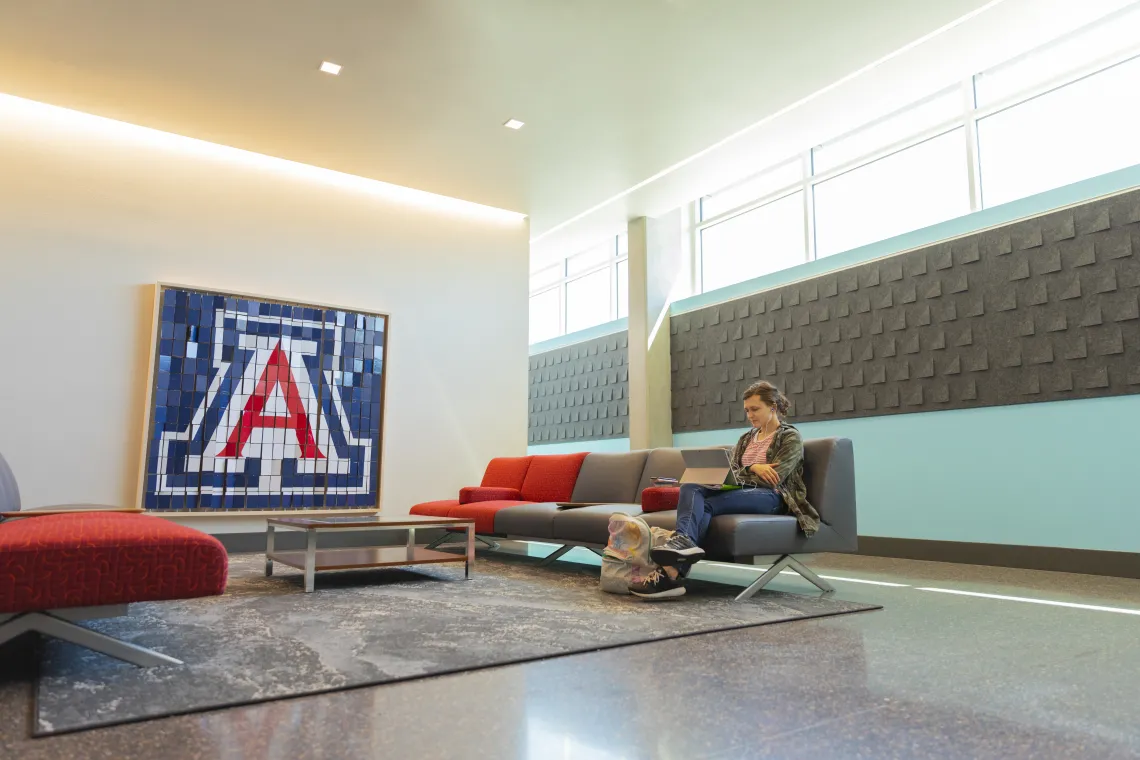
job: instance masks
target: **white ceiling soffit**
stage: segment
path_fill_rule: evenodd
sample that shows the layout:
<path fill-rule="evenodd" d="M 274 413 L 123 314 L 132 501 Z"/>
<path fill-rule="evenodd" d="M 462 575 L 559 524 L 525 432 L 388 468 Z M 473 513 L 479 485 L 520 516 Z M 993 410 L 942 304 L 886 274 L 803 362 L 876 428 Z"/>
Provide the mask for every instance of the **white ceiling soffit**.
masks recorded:
<path fill-rule="evenodd" d="M 608 236 L 625 230 L 629 218 L 660 215 L 786 159 L 811 146 L 833 138 L 859 126 L 1128 5 L 1136 0 L 1000 0 L 978 5 L 971 13 L 881 58 L 853 71 L 748 127 L 723 137 L 695 155 L 664 169 L 620 193 L 581 210 L 546 232 L 532 227 L 532 268 L 581 250 Z"/>
<path fill-rule="evenodd" d="M 0 0 L 0 92 L 316 166 L 527 213 L 533 234 L 540 234 L 843 76 L 985 4 L 987 0 L 340 0 Z M 343 66 L 338 77 L 317 70 L 322 60 Z M 512 117 L 527 124 L 518 132 L 502 127 Z"/>

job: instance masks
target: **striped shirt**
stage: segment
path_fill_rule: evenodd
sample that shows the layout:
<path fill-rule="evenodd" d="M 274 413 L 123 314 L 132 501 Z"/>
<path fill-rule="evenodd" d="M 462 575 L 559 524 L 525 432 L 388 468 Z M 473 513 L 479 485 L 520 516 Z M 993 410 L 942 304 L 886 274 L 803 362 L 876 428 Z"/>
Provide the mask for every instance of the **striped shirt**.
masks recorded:
<path fill-rule="evenodd" d="M 754 433 L 750 442 L 747 446 L 742 455 L 741 461 L 743 466 L 747 468 L 757 464 L 767 464 L 767 456 L 768 450 L 776 433 L 775 429 L 771 434 L 761 439 Z"/>

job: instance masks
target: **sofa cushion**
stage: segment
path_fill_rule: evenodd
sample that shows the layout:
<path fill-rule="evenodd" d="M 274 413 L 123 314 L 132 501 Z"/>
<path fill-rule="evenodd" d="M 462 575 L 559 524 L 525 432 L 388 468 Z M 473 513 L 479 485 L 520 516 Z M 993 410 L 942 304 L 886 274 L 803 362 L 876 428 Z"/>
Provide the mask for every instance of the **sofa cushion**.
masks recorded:
<path fill-rule="evenodd" d="M 649 451 L 643 473 L 637 488 L 638 497 L 633 501 L 640 502 L 640 494 L 643 490 L 652 486 L 652 478 L 658 477 L 679 478 L 683 475 L 685 467 L 680 448 L 659 448 Z"/>
<path fill-rule="evenodd" d="M 468 519 L 473 519 L 475 523 L 476 533 L 495 534 L 495 516 L 498 511 L 527 503 L 520 501 L 507 500 L 505 501 L 491 501 L 459 505 L 451 508 L 448 513 L 448 517 Z"/>
<path fill-rule="evenodd" d="M 488 501 L 511 500 L 521 500 L 521 495 L 518 489 L 514 488 L 490 487 L 466 487 L 460 490 L 459 504 L 475 503 Z"/>
<path fill-rule="evenodd" d="M 795 518 L 789 515 L 721 515 L 711 519 L 709 531 L 702 543 L 709 559 L 735 561 L 750 557 L 833 551 L 850 551 L 845 540 L 829 526 L 823 525 L 813 537 L 809 538 L 799 531 Z M 674 530 L 676 519 L 675 510 L 641 515 L 649 525 Z"/>
<path fill-rule="evenodd" d="M 555 503 L 534 503 L 514 506 L 500 510 L 495 515 L 495 534 L 528 538 L 552 538 L 551 528 L 554 516 L 560 512 Z"/>
<path fill-rule="evenodd" d="M 619 453 L 589 453 L 582 464 L 570 501 L 577 502 L 638 503 L 638 485 L 644 469 L 648 451 L 632 451 Z"/>
<path fill-rule="evenodd" d="M 415 505 L 409 510 L 410 514 L 424 516 L 443 517 L 447 517 L 450 510 L 459 505 L 459 500 L 443 500 L 423 503 Z"/>
<path fill-rule="evenodd" d="M 221 594 L 225 589 L 229 560 L 222 544 L 210 535 L 156 516 L 100 512 L 32 517 L 0 524 L 0 613 L 107 605 L 191 598 Z"/>
<path fill-rule="evenodd" d="M 512 488 L 520 491 L 533 457 L 527 456 L 525 457 L 503 457 L 492 459 L 487 467 L 481 483 L 482 487 L 493 487 Z"/>
<path fill-rule="evenodd" d="M 643 490 L 641 496 L 641 503 L 643 511 L 647 513 L 675 510 L 679 501 L 680 489 L 676 487 L 651 487 Z"/>
<path fill-rule="evenodd" d="M 608 524 L 611 515 L 618 512 L 629 515 L 638 515 L 641 511 L 640 506 L 631 504 L 616 504 L 585 507 L 559 511 L 554 517 L 551 524 L 551 538 L 557 540 L 589 543 L 605 546 L 609 539 Z"/>
<path fill-rule="evenodd" d="M 537 502 L 548 502 L 569 501 L 574 491 L 575 483 L 587 453 L 577 453 L 560 455 L 542 455 L 534 456 L 527 471 L 526 477 L 520 490 L 524 501 Z"/>

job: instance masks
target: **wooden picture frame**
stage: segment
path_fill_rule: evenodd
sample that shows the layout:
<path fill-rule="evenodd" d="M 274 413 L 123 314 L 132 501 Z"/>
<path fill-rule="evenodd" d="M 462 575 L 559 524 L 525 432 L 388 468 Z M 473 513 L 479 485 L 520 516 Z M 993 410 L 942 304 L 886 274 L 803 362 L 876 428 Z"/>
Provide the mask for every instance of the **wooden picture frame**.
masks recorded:
<path fill-rule="evenodd" d="M 148 512 L 172 516 L 251 516 L 378 511 L 380 504 L 391 316 L 379 311 L 161 281 L 155 285 L 136 506 Z"/>

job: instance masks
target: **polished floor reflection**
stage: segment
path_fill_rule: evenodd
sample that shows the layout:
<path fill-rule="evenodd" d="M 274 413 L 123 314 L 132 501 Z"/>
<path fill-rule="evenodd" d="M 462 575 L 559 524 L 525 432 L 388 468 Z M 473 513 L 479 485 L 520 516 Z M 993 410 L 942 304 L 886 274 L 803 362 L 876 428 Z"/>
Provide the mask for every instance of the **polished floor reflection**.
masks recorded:
<path fill-rule="evenodd" d="M 685 638 L 484 671 L 154 721 L 37 740 L 29 739 L 31 678 L 18 645 L 0 652 L 0 758 L 42 759 L 100 757 L 131 758 L 513 758 L 613 760 L 723 758 L 1113 758 L 1140 757 L 1140 581 L 861 557 L 825 556 L 813 566 L 834 578 L 841 598 L 884 604 L 884 611 Z M 774 587 L 810 593 L 811 586 L 785 575 Z M 1040 604 L 1012 599 L 1033 599 L 1075 606 Z"/>

